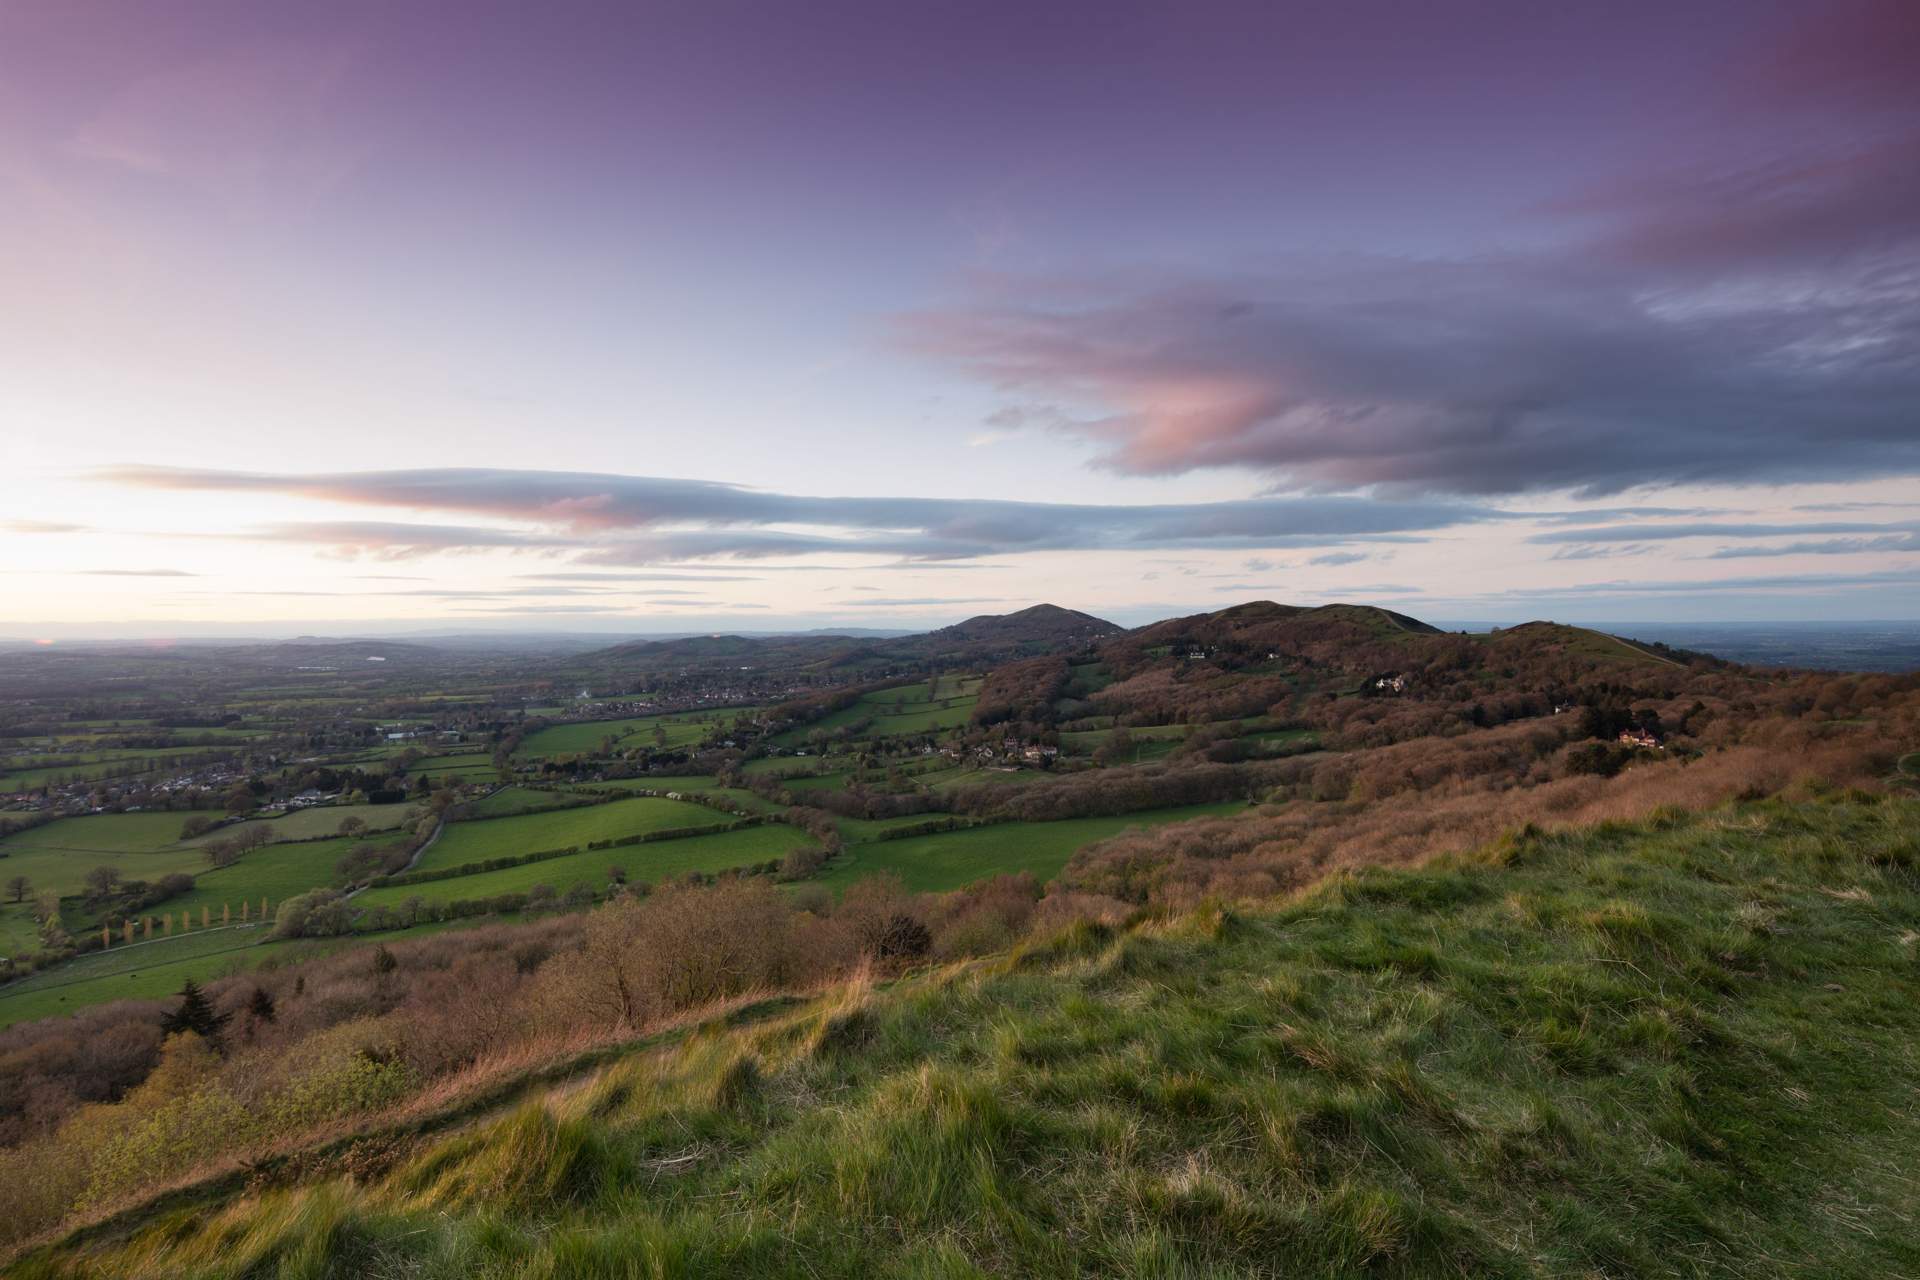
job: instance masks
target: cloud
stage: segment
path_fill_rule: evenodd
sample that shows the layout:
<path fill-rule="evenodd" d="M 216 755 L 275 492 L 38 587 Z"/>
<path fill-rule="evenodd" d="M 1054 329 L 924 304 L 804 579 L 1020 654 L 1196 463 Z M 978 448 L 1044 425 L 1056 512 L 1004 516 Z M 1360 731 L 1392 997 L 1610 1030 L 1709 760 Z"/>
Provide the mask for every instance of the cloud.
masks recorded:
<path fill-rule="evenodd" d="M 1068 432 L 1095 444 L 1100 465 L 1128 474 L 1161 475 L 1212 467 L 1250 467 L 1288 485 L 1477 494 L 1573 489 L 1592 496 L 1643 485 L 1844 480 L 1920 471 L 1920 362 L 1920 275 L 1875 264 L 1815 281 L 1703 286 L 1574 260 L 1510 257 L 1459 261 L 1347 260 L 1227 277 L 1113 275 L 998 281 L 949 306 L 900 318 L 901 345 L 1024 401 L 1054 409 Z"/>
<path fill-rule="evenodd" d="M 58 534 L 84 531 L 85 526 L 76 524 L 37 520 L 18 519 L 0 522 L 0 531 L 17 534 Z"/>
<path fill-rule="evenodd" d="M 1920 588 L 1920 573 L 1906 569 L 1855 574 L 1822 573 L 1663 581 L 1615 581 L 1559 587 L 1525 588 L 1460 599 L 1552 599 L 1556 598 L 1750 594 L 1759 593 L 1824 595 L 1852 593 L 1861 589 Z"/>
<path fill-rule="evenodd" d="M 1619 543 L 1603 545 L 1578 544 L 1558 546 L 1548 559 L 1556 561 L 1573 561 L 1629 557 L 1649 554 L 1655 550 L 1654 546 L 1644 543 Z"/>
<path fill-rule="evenodd" d="M 1309 558 L 1308 564 L 1318 566 L 1341 566 L 1365 561 L 1372 558 L 1368 553 L 1356 552 L 1333 552 Z"/>
<path fill-rule="evenodd" d="M 842 607 L 898 607 L 976 605 L 1005 603 L 1005 598 L 964 598 L 919 597 L 915 598 L 881 598 L 841 601 Z"/>
<path fill-rule="evenodd" d="M 101 569 L 78 570 L 73 572 L 85 576 L 187 578 L 201 576 L 192 572 L 174 569 L 157 568 L 149 569 L 130 569 L 109 568 Z"/>
<path fill-rule="evenodd" d="M 1911 532 L 1920 526 L 1904 523 L 1833 522 L 1796 524 L 1784 523 L 1708 523 L 1624 525 L 1553 531 L 1531 535 L 1526 541 L 1539 544 L 1658 541 L 1713 537 L 1756 538 L 1794 536 L 1856 534 L 1877 534 Z"/>
<path fill-rule="evenodd" d="M 744 582 L 760 580 L 752 575 L 728 574 L 722 575 L 702 574 L 634 573 L 588 571 L 516 575 L 520 580 L 552 582 L 627 582 L 631 583 Z"/>
<path fill-rule="evenodd" d="M 995 425 L 1034 424 L 1090 442 L 1100 466 L 1142 476 L 1224 467 L 1263 472 L 1288 487 L 1480 494 L 1568 490 L 1592 496 L 1657 485 L 1841 481 L 1920 472 L 1920 108 L 1920 7 L 1907 0 L 1831 6 L 1706 89 L 1738 125 L 1687 154 L 1664 138 L 1618 177 L 1531 211 L 1530 242 L 1553 247 L 1428 259 L 1325 255 L 1226 271 L 1085 268 L 1041 274 L 977 273 L 949 300 L 898 316 L 892 335 L 900 347 L 1001 393 Z"/>
<path fill-rule="evenodd" d="M 1755 557 L 1772 557 L 1796 555 L 1849 554 L 1884 552 L 1920 552 L 1920 536 L 1906 534 L 1867 538 L 1848 538 L 1817 541 L 1804 541 L 1772 546 L 1721 548 L 1705 558 L 1718 560 Z"/>
<path fill-rule="evenodd" d="M 970 499 L 800 496 L 710 482 L 598 473 L 463 469 L 301 475 L 123 466 L 96 473 L 105 481 L 164 490 L 262 493 L 516 523 L 516 527 L 375 521 L 284 523 L 239 536 L 321 545 L 343 555 L 399 559 L 445 551 L 494 548 L 569 553 L 576 565 L 611 568 L 727 558 L 742 560 L 830 555 L 887 556 L 910 562 L 947 561 L 1037 551 L 1322 547 L 1358 541 L 1420 541 L 1432 531 L 1507 518 L 1506 513 L 1483 505 L 1447 500 L 1386 501 L 1354 496 L 1313 495 L 1185 504 L 1086 505 Z"/>

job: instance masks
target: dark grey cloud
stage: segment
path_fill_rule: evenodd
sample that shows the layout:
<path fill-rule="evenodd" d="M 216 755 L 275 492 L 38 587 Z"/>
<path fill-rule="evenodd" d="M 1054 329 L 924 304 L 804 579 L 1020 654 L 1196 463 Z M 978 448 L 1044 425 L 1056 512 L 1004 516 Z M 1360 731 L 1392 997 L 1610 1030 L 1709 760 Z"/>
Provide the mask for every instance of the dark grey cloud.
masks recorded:
<path fill-rule="evenodd" d="M 238 536 L 321 545 L 342 554 L 399 559 L 449 550 L 506 549 L 568 554 L 573 564 L 610 568 L 717 559 L 753 560 L 831 555 L 887 556 L 910 562 L 949 561 L 1035 551 L 1320 547 L 1363 541 L 1419 541 L 1438 530 L 1504 519 L 1505 513 L 1483 505 L 1431 498 L 1388 501 L 1355 496 L 1309 495 L 1206 503 L 1114 505 L 890 497 L 818 497 L 782 494 L 717 483 L 609 474 L 468 469 L 299 475 L 120 466 L 99 474 L 108 481 L 162 489 L 270 493 L 354 504 L 515 522 L 516 527 L 382 521 L 339 521 L 275 524 Z M 835 530 L 831 535 L 774 526 Z"/>

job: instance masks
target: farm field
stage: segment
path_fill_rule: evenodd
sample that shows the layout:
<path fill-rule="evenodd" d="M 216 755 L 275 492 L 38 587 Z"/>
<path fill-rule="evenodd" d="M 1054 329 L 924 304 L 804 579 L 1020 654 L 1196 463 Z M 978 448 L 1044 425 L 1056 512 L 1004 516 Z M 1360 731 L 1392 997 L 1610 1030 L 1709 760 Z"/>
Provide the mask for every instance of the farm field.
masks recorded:
<path fill-rule="evenodd" d="M 804 744 L 817 730 L 830 733 L 863 720 L 872 721 L 862 736 L 877 737 L 913 733 L 928 733 L 966 724 L 977 701 L 980 678 L 942 678 L 935 699 L 929 700 L 927 682 L 869 692 L 851 706 L 833 712 L 812 723 L 791 729 L 770 739 L 773 744 L 790 747 Z"/>
<path fill-rule="evenodd" d="M 416 870 L 429 870 L 571 846 L 659 830 L 705 826 L 727 821 L 729 816 L 698 805 L 652 797 L 637 797 L 565 810 L 447 824 L 438 840 L 425 853 Z"/>
<path fill-rule="evenodd" d="M 152 880 L 173 872 L 195 873 L 207 864 L 199 849 L 174 846 L 130 850 L 110 850 L 14 844 L 15 836 L 0 845 L 9 855 L 0 860 L 0 881 L 23 875 L 31 882 L 35 892 L 54 892 L 65 896 L 82 891 L 86 874 L 97 867 L 113 866 L 127 879 Z M 56 823 L 24 835 L 34 835 L 51 831 L 62 823 Z M 172 833 L 177 834 L 177 820 Z M 90 819 L 68 819 L 63 822 Z"/>
<path fill-rule="evenodd" d="M 181 936 L 93 953 L 0 989 L 0 1029 L 22 1022 L 64 1014 L 120 999 L 158 999 L 176 994 L 186 978 L 203 983 L 215 978 L 256 969 L 268 963 L 311 958 L 344 947 L 366 945 L 401 936 L 412 938 L 438 931 L 506 920 L 513 916 L 494 916 L 481 919 L 428 923 L 405 930 L 346 935 L 337 938 L 272 940 L 269 927 L 257 924 L 192 931 Z"/>
<path fill-rule="evenodd" d="M 427 757 L 417 762 L 409 771 L 410 775 L 425 775 L 436 780 L 452 777 L 469 780 L 494 776 L 495 769 L 489 752 L 471 751 Z"/>
<path fill-rule="evenodd" d="M 395 906 L 415 896 L 431 902 L 474 899 L 524 891 L 542 883 L 562 893 L 579 884 L 599 891 L 607 885 L 609 867 L 621 866 L 630 880 L 657 883 L 692 871 L 715 872 L 780 858 L 793 849 L 816 844 L 807 833 L 783 825 L 769 824 L 732 831 L 596 850 L 465 876 L 371 889 L 353 899 L 356 907 Z"/>
<path fill-rule="evenodd" d="M 249 901 L 256 912 L 264 897 L 273 907 L 292 895 L 335 884 L 335 868 L 340 859 L 361 843 L 393 843 L 376 837 L 370 840 L 342 838 L 271 845 L 250 852 L 230 867 L 204 870 L 196 877 L 194 889 L 158 905 L 152 911 L 177 915 L 188 910 L 196 921 L 205 906 L 217 920 L 223 907 L 230 904 L 237 918 L 242 900 Z"/>
<path fill-rule="evenodd" d="M 258 965 L 276 944 L 261 945 L 270 931 L 263 925 L 196 930 L 177 937 L 87 954 L 60 966 L 0 988 L 0 1027 L 68 1012 L 116 999 L 157 998 L 177 991 L 185 977 L 200 981 Z"/>
<path fill-rule="evenodd" d="M 532 787 L 508 786 L 467 804 L 463 820 L 481 820 L 549 811 L 553 809 L 571 807 L 583 802 L 584 798 L 563 792 L 547 791 Z"/>
<path fill-rule="evenodd" d="M 694 744 L 704 739 L 716 721 L 754 714 L 754 708 L 722 708 L 695 712 L 675 713 L 614 720 L 584 721 L 553 726 L 535 732 L 522 741 L 518 754 L 527 757 L 596 753 L 609 737 L 618 745 L 625 739 L 635 739 L 635 745 L 682 747 Z M 664 728 L 664 743 L 655 738 L 655 730 Z"/>
<path fill-rule="evenodd" d="M 1133 828 L 1245 812 L 1244 803 L 1234 802 L 1154 810 L 1130 814 L 1039 823 L 1016 822 L 852 846 L 816 879 L 840 890 L 862 877 L 883 872 L 897 873 L 909 891 L 942 892 L 996 875 L 1028 871 L 1043 881 L 1055 877 L 1074 853 L 1087 844 Z"/>
<path fill-rule="evenodd" d="M 264 830 L 271 841 L 279 842 L 305 840 L 334 835 L 342 822 L 350 818 L 357 818 L 366 824 L 369 831 L 391 830 L 400 827 L 412 806 L 405 804 L 320 805 L 291 811 L 275 817 L 258 818 L 217 828 L 185 843 L 196 848 L 213 841 L 231 838 L 254 829 Z"/>
<path fill-rule="evenodd" d="M 0 839 L 0 851 L 15 853 L 23 849 L 49 849 L 88 853 L 124 854 L 157 852 L 176 845 L 182 825 L 195 811 L 154 812 L 103 814 L 64 818 Z M 216 819 L 225 815 L 217 811 L 198 811 Z"/>

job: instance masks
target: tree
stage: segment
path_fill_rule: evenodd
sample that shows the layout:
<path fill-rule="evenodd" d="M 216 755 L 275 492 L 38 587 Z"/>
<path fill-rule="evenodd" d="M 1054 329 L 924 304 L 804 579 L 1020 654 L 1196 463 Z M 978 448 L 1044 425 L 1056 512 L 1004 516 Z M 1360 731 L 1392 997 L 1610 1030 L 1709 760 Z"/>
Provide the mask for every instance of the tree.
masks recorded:
<path fill-rule="evenodd" d="M 15 875 L 6 881 L 6 890 L 12 901 L 16 903 L 23 903 L 32 889 L 31 881 L 25 875 Z"/>
<path fill-rule="evenodd" d="M 255 797 L 251 787 L 245 782 L 239 782 L 232 787 L 226 797 L 224 807 L 231 815 L 247 812 L 254 808 Z"/>
<path fill-rule="evenodd" d="M 214 820 L 211 816 L 203 813 L 196 813 L 187 818 L 181 829 L 179 839 L 183 841 L 194 839 L 204 834 L 213 828 Z"/>
<path fill-rule="evenodd" d="M 96 866 L 86 873 L 84 880 L 89 896 L 96 899 L 107 897 L 119 888 L 121 881 L 121 874 L 118 869 L 110 866 Z"/>
<path fill-rule="evenodd" d="M 367 829 L 367 822 L 359 816 L 350 816 L 339 822 L 338 835 L 343 838 L 356 838 L 365 833 Z"/>
<path fill-rule="evenodd" d="M 177 1009 L 163 1016 L 161 1023 L 162 1034 L 170 1036 L 190 1031 L 209 1043 L 218 1046 L 220 1034 L 232 1015 L 216 1012 L 202 990 L 192 979 L 188 978 L 184 982 L 180 993 L 181 1003 Z"/>
<path fill-rule="evenodd" d="M 277 1016 L 276 1002 L 270 992 L 263 987 L 256 986 L 252 991 L 246 1006 L 247 1029 L 250 1033 L 257 1025 L 274 1023 Z"/>

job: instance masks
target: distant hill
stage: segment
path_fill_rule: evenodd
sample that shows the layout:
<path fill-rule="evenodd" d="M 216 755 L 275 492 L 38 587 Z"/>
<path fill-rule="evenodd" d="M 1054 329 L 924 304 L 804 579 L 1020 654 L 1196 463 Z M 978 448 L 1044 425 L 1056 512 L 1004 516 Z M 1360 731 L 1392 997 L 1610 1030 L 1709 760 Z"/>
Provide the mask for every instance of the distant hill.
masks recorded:
<path fill-rule="evenodd" d="M 1043 603 L 1010 614 L 977 616 L 933 632 L 880 637 L 869 631 L 758 636 L 731 634 L 628 642 L 579 657 L 582 666 L 609 671 L 789 669 L 797 673 L 884 674 L 927 667 L 980 666 L 1021 657 L 1077 650 L 1124 633 L 1121 627 L 1092 615 Z"/>
<path fill-rule="evenodd" d="M 1091 615 L 1045 603 L 1003 615 L 980 615 L 924 635 L 893 642 L 896 649 L 915 652 L 944 661 L 964 662 L 1032 656 L 1081 648 L 1123 633 L 1123 627 Z"/>

